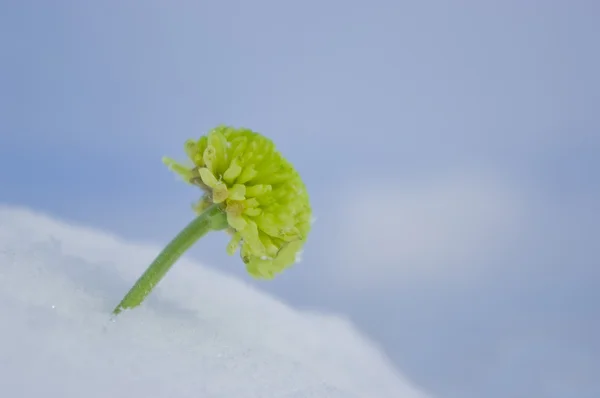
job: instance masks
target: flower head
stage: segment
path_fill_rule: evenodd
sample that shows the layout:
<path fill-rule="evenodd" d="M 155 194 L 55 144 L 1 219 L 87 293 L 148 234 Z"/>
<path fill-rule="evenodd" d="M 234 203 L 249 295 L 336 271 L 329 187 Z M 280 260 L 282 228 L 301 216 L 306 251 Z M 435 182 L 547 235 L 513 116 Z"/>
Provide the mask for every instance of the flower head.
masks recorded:
<path fill-rule="evenodd" d="M 228 254 L 233 254 L 241 247 L 240 254 L 249 273 L 254 277 L 270 279 L 286 268 L 295 263 L 309 233 L 311 221 L 311 209 L 306 188 L 297 171 L 276 149 L 272 141 L 260 134 L 244 128 L 238 129 L 226 126 L 219 126 L 197 140 L 188 140 L 185 144 L 185 151 L 193 164 L 188 167 L 168 158 L 162 160 L 186 181 L 203 189 L 204 195 L 194 209 L 199 213 L 215 203 L 226 213 L 229 233 L 233 236 L 227 247 Z"/>

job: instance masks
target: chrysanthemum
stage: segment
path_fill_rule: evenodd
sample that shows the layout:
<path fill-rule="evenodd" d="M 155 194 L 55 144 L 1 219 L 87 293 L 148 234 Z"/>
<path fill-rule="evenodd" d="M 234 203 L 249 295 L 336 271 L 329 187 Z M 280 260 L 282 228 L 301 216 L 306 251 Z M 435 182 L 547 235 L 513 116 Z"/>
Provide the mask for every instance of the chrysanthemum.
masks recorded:
<path fill-rule="evenodd" d="M 215 203 L 227 216 L 228 230 L 233 237 L 227 247 L 228 254 L 234 254 L 241 245 L 240 254 L 249 273 L 255 277 L 269 279 L 296 262 L 310 229 L 311 211 L 307 190 L 297 171 L 276 149 L 272 141 L 260 134 L 244 128 L 238 129 L 226 126 L 219 126 L 197 140 L 188 140 L 185 144 L 185 150 L 193 165 L 186 166 L 168 158 L 162 160 L 187 182 L 203 188 L 204 196 L 194 208 L 199 213 Z"/>

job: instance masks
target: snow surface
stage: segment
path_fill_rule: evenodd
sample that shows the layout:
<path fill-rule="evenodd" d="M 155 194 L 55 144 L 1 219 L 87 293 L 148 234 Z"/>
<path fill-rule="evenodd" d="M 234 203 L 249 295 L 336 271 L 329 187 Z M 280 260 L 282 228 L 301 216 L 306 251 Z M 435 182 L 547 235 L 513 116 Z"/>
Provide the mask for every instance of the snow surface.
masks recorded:
<path fill-rule="evenodd" d="M 67 224 L 22 208 L 0 206 L 0 386 L 5 397 L 103 397 L 121 397 L 292 398 L 309 397 L 414 398 L 427 396 L 398 374 L 379 349 L 358 333 L 349 322 L 337 317 L 297 311 L 240 281 L 194 263 L 187 258 L 180 260 L 142 306 L 110 320 L 111 310 L 161 248 L 123 242 L 119 238 L 91 229 Z"/>

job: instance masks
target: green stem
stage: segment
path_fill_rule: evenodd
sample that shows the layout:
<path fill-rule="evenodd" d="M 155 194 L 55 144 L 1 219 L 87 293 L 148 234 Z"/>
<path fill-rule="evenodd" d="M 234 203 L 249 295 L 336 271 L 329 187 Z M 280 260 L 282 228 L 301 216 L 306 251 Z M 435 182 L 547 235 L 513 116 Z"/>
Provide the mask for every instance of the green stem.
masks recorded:
<path fill-rule="evenodd" d="M 119 314 L 122 310 L 135 307 L 141 304 L 172 266 L 193 244 L 210 231 L 224 229 L 227 225 L 227 220 L 225 214 L 218 206 L 213 204 L 191 222 L 169 243 L 150 265 L 144 273 L 137 281 L 127 294 L 113 311 L 114 316 Z"/>

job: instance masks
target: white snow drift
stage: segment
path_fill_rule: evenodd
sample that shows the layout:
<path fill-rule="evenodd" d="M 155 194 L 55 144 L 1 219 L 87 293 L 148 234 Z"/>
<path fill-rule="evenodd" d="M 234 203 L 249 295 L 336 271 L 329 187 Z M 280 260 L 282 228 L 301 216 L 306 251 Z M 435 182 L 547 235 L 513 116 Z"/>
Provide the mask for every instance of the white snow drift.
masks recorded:
<path fill-rule="evenodd" d="M 123 243 L 116 238 L 90 229 L 75 227 L 23 209 L 0 206 L 0 386 L 5 397 L 132 397 L 265 398 L 320 397 L 409 398 L 426 396 L 396 373 L 381 353 L 355 331 L 349 323 L 336 317 L 298 312 L 241 282 L 183 259 L 173 269 L 141 308 L 121 314 L 114 322 L 108 317 L 112 308 L 157 253 L 159 248 Z"/>

